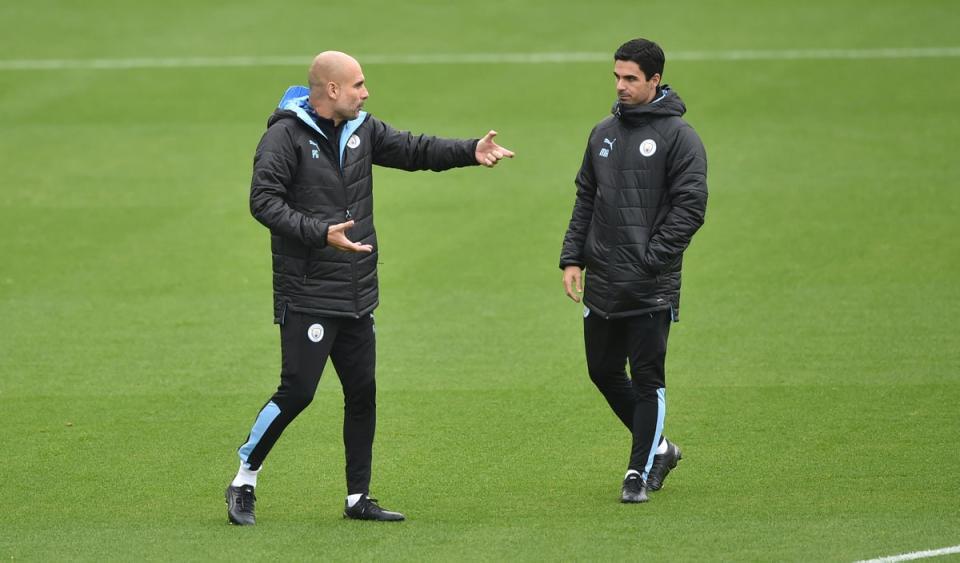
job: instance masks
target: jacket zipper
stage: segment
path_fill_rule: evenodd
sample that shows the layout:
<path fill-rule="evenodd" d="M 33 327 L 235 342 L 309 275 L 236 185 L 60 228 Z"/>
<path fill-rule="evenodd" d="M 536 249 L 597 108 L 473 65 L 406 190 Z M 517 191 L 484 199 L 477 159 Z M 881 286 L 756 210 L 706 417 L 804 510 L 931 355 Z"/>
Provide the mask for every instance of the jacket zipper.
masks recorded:
<path fill-rule="evenodd" d="M 355 318 L 359 318 L 359 302 L 357 272 L 357 267 L 356 263 L 357 259 L 357 254 L 351 251 L 350 256 L 352 284 L 354 303 L 354 314 Z M 345 211 L 345 217 L 347 221 L 351 220 L 352 216 L 348 207 Z"/>
<path fill-rule="evenodd" d="M 338 140 L 335 140 L 333 144 L 333 152 L 335 165 L 342 183 L 343 176 L 338 154 Z M 310 254 L 311 250 L 308 248 L 303 278 L 303 283 L 307 284 L 310 262 Z M 322 136 L 329 142 L 325 134 Z M 349 220 L 349 211 L 347 214 Z"/>

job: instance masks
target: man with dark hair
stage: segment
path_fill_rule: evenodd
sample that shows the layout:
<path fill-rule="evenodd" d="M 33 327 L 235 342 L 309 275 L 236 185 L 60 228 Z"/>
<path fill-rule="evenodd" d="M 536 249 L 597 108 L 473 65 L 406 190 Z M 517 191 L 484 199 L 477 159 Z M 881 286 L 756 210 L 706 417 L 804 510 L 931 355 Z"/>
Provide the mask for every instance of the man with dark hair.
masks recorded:
<path fill-rule="evenodd" d="M 703 223 L 707 203 L 706 154 L 698 135 L 681 117 L 687 109 L 678 95 L 661 80 L 665 58 L 658 44 L 641 38 L 625 42 L 615 53 L 614 73 L 618 98 L 610 115 L 592 130 L 576 181 L 577 191 L 572 217 L 564 238 L 560 262 L 565 293 L 577 303 L 583 293 L 586 359 L 589 376 L 620 420 L 632 434 L 631 452 L 621 491 L 621 503 L 647 502 L 647 489 L 659 490 L 667 474 L 681 458 L 680 449 L 662 435 L 665 410 L 665 361 L 670 322 L 678 322 L 682 256 L 694 234 Z M 630 377 L 626 375 L 625 364 L 629 363 Z"/>
<path fill-rule="evenodd" d="M 270 119 L 255 154 L 250 199 L 251 213 L 271 232 L 275 323 L 280 325 L 282 363 L 279 388 L 259 412 L 244 444 L 239 447 L 240 468 L 225 492 L 229 522 L 240 525 L 254 525 L 257 476 L 265 459 L 287 425 L 312 401 L 327 359 L 331 359 L 341 382 L 344 398 L 343 441 L 345 445 L 347 492 L 343 517 L 362 520 L 403 521 L 404 514 L 383 510 L 369 494 L 376 411 L 374 310 L 378 304 L 377 243 L 373 220 L 372 165 L 412 170 L 441 170 L 478 164 L 490 167 L 513 153 L 492 141 L 497 132 L 491 131 L 481 140 L 452 140 L 399 131 L 361 110 L 369 94 L 359 62 L 344 53 L 329 50 L 316 56 L 309 70 L 309 88 L 290 87 Z"/>
<path fill-rule="evenodd" d="M 614 56 L 615 61 L 633 62 L 636 63 L 647 80 L 651 80 L 655 74 L 662 77 L 665 61 L 665 55 L 659 45 L 651 41 L 644 39 L 635 39 L 625 43 L 619 47 Z"/>

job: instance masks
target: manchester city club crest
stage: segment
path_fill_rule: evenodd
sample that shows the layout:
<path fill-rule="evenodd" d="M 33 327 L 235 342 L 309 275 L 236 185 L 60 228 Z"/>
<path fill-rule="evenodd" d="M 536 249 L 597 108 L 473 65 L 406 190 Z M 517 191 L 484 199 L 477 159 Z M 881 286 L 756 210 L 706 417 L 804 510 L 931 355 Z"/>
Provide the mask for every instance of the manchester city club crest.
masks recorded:
<path fill-rule="evenodd" d="M 645 157 L 649 157 L 653 155 L 657 150 L 657 146 L 656 142 L 652 139 L 646 139 L 640 144 L 639 148 L 639 152 Z"/>
<path fill-rule="evenodd" d="M 307 331 L 307 336 L 310 341 L 315 343 L 319 343 L 323 339 L 324 333 L 324 328 L 320 323 L 315 323 L 310 326 Z"/>

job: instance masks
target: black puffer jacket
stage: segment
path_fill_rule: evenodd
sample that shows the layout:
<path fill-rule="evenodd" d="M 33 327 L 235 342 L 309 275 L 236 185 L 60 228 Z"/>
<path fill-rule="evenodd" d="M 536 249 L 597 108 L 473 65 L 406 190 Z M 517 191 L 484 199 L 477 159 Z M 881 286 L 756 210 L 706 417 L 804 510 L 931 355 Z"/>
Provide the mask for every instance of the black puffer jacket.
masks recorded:
<path fill-rule="evenodd" d="M 344 123 L 336 144 L 329 142 L 317 124 L 306 97 L 286 101 L 268 120 L 268 127 L 255 153 L 250 199 L 252 216 L 271 230 L 275 322 L 282 322 L 285 310 L 292 310 L 339 317 L 359 317 L 370 312 L 378 305 L 377 252 L 378 246 L 373 220 L 373 165 L 412 170 L 442 170 L 476 164 L 475 155 L 476 140 L 451 140 L 399 131 L 362 111 L 357 119 Z M 352 220 L 356 223 L 346 234 L 353 241 L 374 246 L 374 252 L 358 254 L 340 251 L 325 244 L 328 226 Z"/>
<path fill-rule="evenodd" d="M 704 220 L 707 199 L 706 154 L 698 135 L 681 117 L 686 112 L 685 103 L 665 84 L 653 102 L 639 106 L 615 104 L 612 116 L 599 123 L 591 133 L 580 171 L 576 179 L 577 191 L 575 206 L 563 244 L 560 267 L 576 265 L 587 269 L 584 302 L 591 310 L 608 318 L 622 317 L 672 308 L 676 319 L 679 314 L 682 255 Z"/>

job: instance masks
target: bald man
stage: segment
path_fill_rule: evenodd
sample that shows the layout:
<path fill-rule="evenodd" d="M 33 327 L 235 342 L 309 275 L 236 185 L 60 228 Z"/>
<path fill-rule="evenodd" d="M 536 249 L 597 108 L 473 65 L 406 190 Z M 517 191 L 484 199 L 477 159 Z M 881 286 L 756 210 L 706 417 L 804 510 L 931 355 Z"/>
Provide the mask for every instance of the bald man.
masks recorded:
<path fill-rule="evenodd" d="M 343 440 L 345 445 L 347 495 L 343 516 L 355 520 L 403 521 L 404 514 L 383 509 L 369 494 L 376 411 L 374 308 L 378 305 L 377 242 L 373 219 L 372 165 L 411 170 L 442 170 L 473 165 L 491 167 L 514 154 L 494 142 L 494 130 L 478 140 L 453 140 L 398 131 L 362 110 L 369 95 L 360 63 L 345 53 L 329 51 L 315 57 L 308 75 L 309 90 L 299 86 L 289 89 L 272 115 L 255 154 L 250 199 L 251 214 L 270 230 L 273 262 L 274 322 L 280 326 L 282 364 L 279 387 L 258 414 L 245 442 L 239 448 L 240 468 L 226 491 L 229 522 L 239 525 L 255 524 L 255 489 L 262 464 L 284 429 L 312 400 L 328 357 L 333 363 L 341 382 L 344 398 Z"/>

